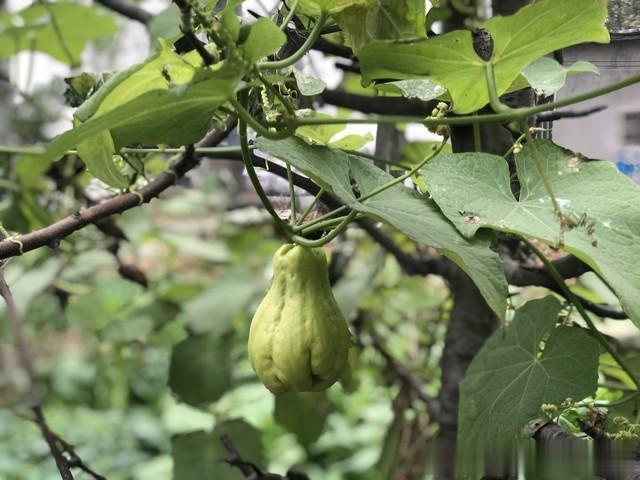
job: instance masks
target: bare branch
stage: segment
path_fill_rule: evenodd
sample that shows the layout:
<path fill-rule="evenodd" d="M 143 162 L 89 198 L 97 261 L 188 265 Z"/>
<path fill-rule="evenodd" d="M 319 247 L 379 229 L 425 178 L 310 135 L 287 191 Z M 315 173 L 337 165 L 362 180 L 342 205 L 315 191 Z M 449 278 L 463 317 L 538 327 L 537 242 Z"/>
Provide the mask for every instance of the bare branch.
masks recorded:
<path fill-rule="evenodd" d="M 396 360 L 388 351 L 375 332 L 371 331 L 372 345 L 382 356 L 391 370 L 407 385 L 409 386 L 419 400 L 420 399 L 427 406 L 430 417 L 437 422 L 440 410 L 440 404 L 437 399 L 430 396 L 423 388 L 423 382 L 414 375 L 411 372 L 406 366 Z"/>
<path fill-rule="evenodd" d="M 370 113 L 392 115 L 411 115 L 427 117 L 431 115 L 438 102 L 436 100 L 427 102 L 402 98 L 386 97 L 371 97 L 354 94 L 339 90 L 325 90 L 321 95 L 323 100 L 328 103 L 334 105 L 359 111 L 365 113 Z"/>
<path fill-rule="evenodd" d="M 599 106 L 585 110 L 577 111 L 570 110 L 546 112 L 541 114 L 536 117 L 536 121 L 538 124 L 549 121 L 554 121 L 562 119 L 575 118 L 579 118 L 591 115 L 600 112 L 608 107 L 604 106 Z"/>
<path fill-rule="evenodd" d="M 553 279 L 544 268 L 533 267 L 527 267 L 506 255 L 503 255 L 503 265 L 508 283 L 515 286 L 537 286 L 544 287 L 555 292 L 564 297 L 564 292 Z M 591 268 L 583 262 L 575 257 L 568 255 L 553 262 L 558 270 L 565 279 L 571 278 L 575 278 L 587 272 L 591 271 Z M 578 296 L 578 298 L 584 307 L 589 311 L 601 317 L 619 320 L 624 320 L 628 318 L 627 314 L 608 305 L 598 304 L 590 301 L 582 297 Z"/>
<path fill-rule="evenodd" d="M 54 246 L 62 239 L 90 224 L 114 214 L 118 214 L 150 201 L 175 184 L 176 180 L 198 165 L 200 157 L 194 153 L 193 148 L 188 148 L 170 168 L 170 172 L 162 173 L 144 187 L 134 193 L 128 193 L 112 197 L 105 201 L 63 219 L 53 224 L 33 232 L 10 239 L 0 240 L 0 259 L 11 257 L 45 246 Z M 215 146 L 222 142 L 235 127 L 236 121 L 235 117 L 231 117 L 226 120 L 224 129 L 212 131 L 195 146 L 200 147 L 210 147 Z"/>

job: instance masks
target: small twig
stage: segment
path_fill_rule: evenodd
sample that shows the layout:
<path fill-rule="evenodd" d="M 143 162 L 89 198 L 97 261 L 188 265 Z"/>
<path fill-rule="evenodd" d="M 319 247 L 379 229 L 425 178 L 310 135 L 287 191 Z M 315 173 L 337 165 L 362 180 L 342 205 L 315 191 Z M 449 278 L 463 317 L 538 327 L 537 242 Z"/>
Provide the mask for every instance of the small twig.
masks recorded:
<path fill-rule="evenodd" d="M 65 457 L 63 451 L 60 447 L 57 436 L 50 430 L 43 413 L 41 407 L 38 405 L 31 408 L 34 414 L 34 422 L 39 428 L 45 440 L 54 459 L 62 479 L 65 480 L 74 480 L 68 460 Z"/>
<path fill-rule="evenodd" d="M 180 10 L 181 14 L 180 30 L 191 45 L 198 53 L 206 66 L 213 64 L 215 61 L 214 57 L 207 51 L 204 44 L 198 39 L 193 30 L 193 25 L 191 17 L 192 11 L 190 4 L 185 0 L 173 0 Z"/>
<path fill-rule="evenodd" d="M 249 462 L 244 461 L 235 447 L 231 439 L 228 435 L 225 434 L 220 437 L 220 441 L 228 452 L 229 458 L 225 461 L 240 470 L 246 480 L 256 480 L 264 477 L 264 473 L 256 466 Z"/>
<path fill-rule="evenodd" d="M 145 25 L 149 23 L 153 17 L 151 13 L 132 4 L 119 0 L 96 0 L 96 2 L 111 10 L 124 16 L 132 20 L 145 24 Z"/>
<path fill-rule="evenodd" d="M 424 390 L 422 381 L 418 378 L 404 365 L 395 359 L 386 348 L 375 332 L 376 331 L 370 330 L 369 333 L 371 337 L 374 349 L 380 353 L 385 360 L 388 366 L 414 393 L 427 407 L 431 418 L 437 422 L 440 409 L 440 405 L 437 399 L 431 396 Z"/>

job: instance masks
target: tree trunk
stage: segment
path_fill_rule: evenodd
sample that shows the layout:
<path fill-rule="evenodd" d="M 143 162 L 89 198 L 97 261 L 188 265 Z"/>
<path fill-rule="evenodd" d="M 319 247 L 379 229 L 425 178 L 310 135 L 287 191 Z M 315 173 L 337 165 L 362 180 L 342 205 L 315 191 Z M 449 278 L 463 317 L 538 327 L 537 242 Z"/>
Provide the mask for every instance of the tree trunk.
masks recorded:
<path fill-rule="evenodd" d="M 446 335 L 441 365 L 441 388 L 439 395 L 441 410 L 436 462 L 436 480 L 455 479 L 456 449 L 456 440 L 458 421 L 459 385 L 471 361 L 487 339 L 499 325 L 499 320 L 488 306 L 474 284 L 462 270 L 452 266 L 452 273 L 447 277 L 454 302 Z M 509 131 L 499 124 L 484 124 L 481 128 L 482 151 L 502 155 L 509 149 L 513 141 L 512 136 Z M 470 125 L 452 129 L 452 139 L 453 151 L 457 153 L 474 150 L 473 129 Z M 506 14 L 513 13 L 519 8 L 530 2 L 526 0 L 494 0 L 493 8 L 494 14 Z M 510 478 L 509 463 L 503 464 L 499 462 L 486 471 L 488 478 Z M 531 94 L 519 97 L 517 102 L 521 104 L 529 103 L 532 99 Z M 447 28 L 462 28 L 449 22 Z"/>

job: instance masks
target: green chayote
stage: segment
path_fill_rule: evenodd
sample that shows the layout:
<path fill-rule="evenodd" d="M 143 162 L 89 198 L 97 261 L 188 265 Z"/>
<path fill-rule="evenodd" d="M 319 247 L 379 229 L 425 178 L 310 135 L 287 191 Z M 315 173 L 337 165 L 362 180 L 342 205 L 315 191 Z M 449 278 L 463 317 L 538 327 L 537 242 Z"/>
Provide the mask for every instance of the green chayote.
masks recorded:
<path fill-rule="evenodd" d="M 346 366 L 352 339 L 344 317 L 337 304 L 330 287 L 325 253 L 320 249 L 312 249 L 287 243 L 275 253 L 273 262 L 274 274 L 270 288 L 258 308 L 252 320 L 248 345 L 249 357 L 254 370 L 264 385 L 274 393 L 316 391 L 324 390 L 337 381 Z"/>

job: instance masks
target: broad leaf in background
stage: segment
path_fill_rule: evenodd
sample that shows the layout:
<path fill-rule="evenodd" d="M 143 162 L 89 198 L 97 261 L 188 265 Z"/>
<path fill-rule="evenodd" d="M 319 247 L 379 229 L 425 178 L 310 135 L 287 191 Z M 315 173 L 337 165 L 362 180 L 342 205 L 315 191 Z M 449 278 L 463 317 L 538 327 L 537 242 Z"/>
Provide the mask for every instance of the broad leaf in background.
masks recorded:
<path fill-rule="evenodd" d="M 216 401 L 228 390 L 231 385 L 232 362 L 230 353 L 231 345 L 228 339 L 212 334 L 189 337 L 174 346 L 171 357 L 168 385 L 181 401 L 191 405 L 198 406 Z"/>
<path fill-rule="evenodd" d="M 307 447 L 315 442 L 320 436 L 325 426 L 329 414 L 331 410 L 331 406 L 324 393 L 297 393 L 293 392 L 277 395 L 275 397 L 274 418 L 276 422 L 295 435 L 301 445 Z"/>
<path fill-rule="evenodd" d="M 559 91 L 565 84 L 567 75 L 582 73 L 588 73 L 599 74 L 598 69 L 591 63 L 584 61 L 578 61 L 568 67 L 561 66 L 555 59 L 547 57 L 541 57 L 530 64 L 522 71 L 522 75 L 538 95 L 550 96 Z"/>
<path fill-rule="evenodd" d="M 425 18 L 426 13 L 425 2 L 421 0 L 370 0 L 365 3 L 360 3 L 333 15 L 346 37 L 346 42 L 353 50 L 356 55 L 365 46 L 375 40 L 400 40 L 410 38 L 422 38 L 426 36 Z"/>
<path fill-rule="evenodd" d="M 601 0 L 541 0 L 520 10 L 515 15 L 507 17 L 496 16 L 490 19 L 483 26 L 492 33 L 494 41 L 494 52 L 492 57 L 498 93 L 504 94 L 524 68 L 536 59 L 553 51 L 576 44 L 590 41 L 604 43 L 609 42 L 609 35 L 604 23 L 607 13 L 607 3 Z M 428 78 L 448 90 L 452 98 L 455 112 L 462 114 L 473 112 L 485 106 L 489 101 L 483 62 L 473 50 L 471 31 L 454 31 L 434 38 L 413 42 L 387 42 L 377 41 L 365 46 L 358 54 L 364 81 L 393 78 L 402 79 Z"/>
<path fill-rule="evenodd" d="M 321 94 L 326 88 L 326 83 L 322 80 L 313 76 L 309 76 L 300 70 L 294 69 L 293 73 L 296 80 L 296 83 L 299 89 L 301 94 L 305 96 L 312 96 Z"/>
<path fill-rule="evenodd" d="M 17 309 L 22 316 L 29 306 L 30 302 L 40 293 L 49 287 L 59 274 L 62 266 L 60 258 L 49 258 L 41 263 L 33 266 L 27 270 L 19 268 L 7 268 L 6 273 L 6 281 L 10 285 Z M 6 307 L 5 302 L 0 302 L 0 314 L 4 314 Z"/>
<path fill-rule="evenodd" d="M 77 148 L 78 154 L 85 164 L 93 176 L 110 186 L 116 188 L 123 189 L 128 187 L 129 183 L 126 177 L 122 174 L 117 166 L 114 162 L 113 154 L 114 148 L 113 140 L 108 130 L 103 130 L 102 132 L 79 143 Z"/>
<path fill-rule="evenodd" d="M 512 322 L 494 333 L 483 346 L 471 363 L 460 386 L 460 398 L 458 438 L 464 448 L 480 452 L 488 446 L 513 441 L 529 421 L 541 415 L 540 407 L 544 403 L 558 404 L 568 398 L 579 400 L 595 393 L 597 386 L 599 347 L 597 341 L 580 328 L 563 326 L 554 327 L 561 306 L 554 297 L 550 296 L 542 299 L 530 301 L 518 310 Z"/>
<path fill-rule="evenodd" d="M 584 217 L 584 224 L 565 233 L 563 249 L 584 261 L 605 279 L 618 296 L 624 309 L 636 325 L 640 327 L 640 269 L 629 267 L 629 261 L 640 256 L 640 190 L 631 180 L 620 173 L 612 162 L 589 160 L 578 154 L 561 148 L 550 142 L 538 142 L 538 148 L 543 159 L 543 167 L 563 212 L 577 220 Z M 486 227 L 538 238 L 550 244 L 556 244 L 561 237 L 560 224 L 529 150 L 529 147 L 516 157 L 516 166 L 521 187 L 520 198 L 516 199 L 511 192 L 509 168 L 504 159 L 494 155 L 474 153 L 440 155 L 427 164 L 422 172 L 432 197 L 444 213 L 465 236 L 472 237 L 478 229 Z"/>
<path fill-rule="evenodd" d="M 380 474 L 380 478 L 386 479 L 393 478 L 396 471 L 401 460 L 401 454 L 400 450 L 402 445 L 402 436 L 406 420 L 402 414 L 400 415 L 395 415 L 393 420 L 388 429 L 384 441 L 382 449 L 376 468 Z"/>
<path fill-rule="evenodd" d="M 43 52 L 62 62 L 72 66 L 77 66 L 80 62 L 80 56 L 88 41 L 107 35 L 113 34 L 116 29 L 116 24 L 113 18 L 104 11 L 96 7 L 85 6 L 74 2 L 61 2 L 47 3 L 37 3 L 13 15 L 0 16 L 0 59 L 6 59 L 18 52 L 26 50 L 31 50 Z"/>
<path fill-rule="evenodd" d="M 333 292 L 337 302 L 345 318 L 349 321 L 355 318 L 358 308 L 363 301 L 372 294 L 375 288 L 375 284 L 373 280 L 382 269 L 385 261 L 385 256 L 379 248 L 374 248 L 368 251 L 359 250 L 357 255 L 350 261 L 348 267 L 338 281 L 333 286 Z"/>
<path fill-rule="evenodd" d="M 248 62 L 253 63 L 277 51 L 286 41 L 286 37 L 276 24 L 266 18 L 260 18 L 248 27 L 248 34 L 243 43 L 241 43 L 240 48 L 244 57 Z"/>
<path fill-rule="evenodd" d="M 149 302 L 150 298 L 144 294 L 144 289 L 139 285 L 126 280 L 118 279 L 114 279 L 93 285 L 89 291 L 82 295 L 75 295 L 71 298 L 66 310 L 66 314 L 70 322 L 83 327 L 88 327 L 95 331 L 100 331 L 110 325 L 129 319 L 133 311 Z"/>
<path fill-rule="evenodd" d="M 197 432 L 175 436 L 172 441 L 172 454 L 174 463 L 173 478 L 183 480 L 202 480 L 206 479 L 225 480 L 241 480 L 245 478 L 239 469 L 226 463 L 225 460 L 229 458 L 229 454 L 220 441 L 221 436 L 226 435 L 231 441 L 243 460 L 262 467 L 265 462 L 261 432 L 241 419 L 226 421 L 216 426 L 211 433 Z"/>
<path fill-rule="evenodd" d="M 195 333 L 211 333 L 215 335 L 222 335 L 229 329 L 234 319 L 246 310 L 251 301 L 257 293 L 263 291 L 263 283 L 254 277 L 247 265 L 240 265 L 227 271 L 219 278 L 214 280 L 212 286 L 194 298 L 183 304 L 184 320 L 185 325 Z"/>
<path fill-rule="evenodd" d="M 307 175 L 349 207 L 392 225 L 415 241 L 434 247 L 442 254 L 450 258 L 473 279 L 487 302 L 500 317 L 505 318 L 507 287 L 499 256 L 489 248 L 489 236 L 468 241 L 458 233 L 455 228 L 442 214 L 435 203 L 428 198 L 403 185 L 396 185 L 364 202 L 359 202 L 353 191 L 350 178 L 354 178 L 362 195 L 393 180 L 392 176 L 375 167 L 372 163 L 358 157 L 350 156 L 341 151 L 319 146 L 311 146 L 296 138 L 275 141 L 259 138 L 256 145 L 260 150 L 287 162 Z"/>

